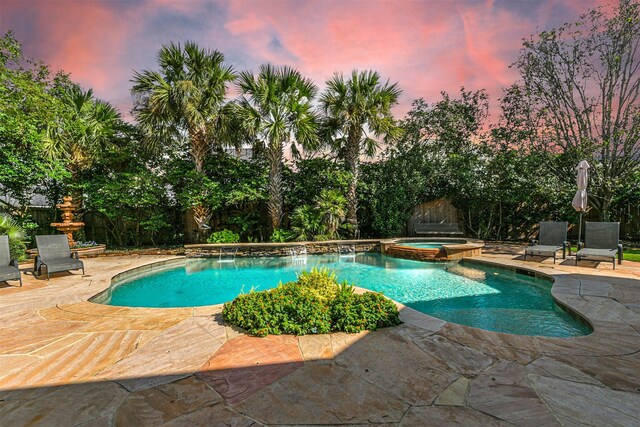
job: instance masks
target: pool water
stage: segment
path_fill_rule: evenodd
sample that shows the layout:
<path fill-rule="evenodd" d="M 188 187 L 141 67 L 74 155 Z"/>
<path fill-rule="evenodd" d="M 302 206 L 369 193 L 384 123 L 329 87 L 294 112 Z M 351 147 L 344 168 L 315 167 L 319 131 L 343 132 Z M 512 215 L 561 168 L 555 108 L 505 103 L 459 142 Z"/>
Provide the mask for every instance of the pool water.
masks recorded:
<path fill-rule="evenodd" d="M 438 249 L 447 244 L 456 244 L 452 242 L 401 242 L 396 245 L 424 249 Z"/>
<path fill-rule="evenodd" d="M 262 258 L 238 258 L 233 262 L 221 263 L 216 259 L 189 259 L 181 266 L 113 285 L 108 291 L 94 298 L 95 302 L 120 306 L 149 307 L 180 307 L 218 304 L 231 300 L 244 291 L 272 289 L 280 282 L 294 281 L 299 272 L 318 266 L 335 270 L 340 281 L 347 280 L 355 285 L 379 292 L 416 310 L 447 321 L 494 331 L 526 335 L 569 337 L 590 334 L 591 328 L 570 315 L 556 305 L 550 294 L 551 282 L 515 273 L 509 270 L 466 263 L 430 263 L 386 257 L 379 254 L 359 254 L 354 258 L 341 258 L 336 255 L 309 256 L 306 262 L 284 257 Z"/>

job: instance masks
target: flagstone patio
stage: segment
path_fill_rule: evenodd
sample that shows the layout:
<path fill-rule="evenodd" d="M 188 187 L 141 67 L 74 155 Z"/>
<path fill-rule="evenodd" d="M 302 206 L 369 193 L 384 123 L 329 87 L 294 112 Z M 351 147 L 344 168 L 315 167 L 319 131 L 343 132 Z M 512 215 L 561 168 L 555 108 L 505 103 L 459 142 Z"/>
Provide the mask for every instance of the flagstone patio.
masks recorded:
<path fill-rule="evenodd" d="M 49 283 L 26 274 L 23 288 L 0 286 L 0 425 L 79 425 L 91 426 L 132 425 L 314 425 L 325 424 L 362 425 L 374 424 L 412 426 L 457 424 L 466 425 L 640 425 L 640 264 L 627 262 L 612 272 L 610 264 L 573 266 L 571 261 L 554 265 L 548 260 L 524 263 L 517 258 L 519 247 L 489 246 L 481 260 L 532 269 L 555 277 L 553 294 L 562 303 L 586 317 L 594 327 L 593 335 L 568 339 L 517 336 L 486 331 L 448 323 L 401 306 L 402 326 L 368 333 L 307 336 L 248 337 L 221 321 L 221 306 L 172 309 L 123 308 L 94 304 L 86 300 L 109 286 L 111 277 L 122 271 L 172 257 L 142 256 L 95 258 L 85 260 L 87 275 L 55 273 Z"/>

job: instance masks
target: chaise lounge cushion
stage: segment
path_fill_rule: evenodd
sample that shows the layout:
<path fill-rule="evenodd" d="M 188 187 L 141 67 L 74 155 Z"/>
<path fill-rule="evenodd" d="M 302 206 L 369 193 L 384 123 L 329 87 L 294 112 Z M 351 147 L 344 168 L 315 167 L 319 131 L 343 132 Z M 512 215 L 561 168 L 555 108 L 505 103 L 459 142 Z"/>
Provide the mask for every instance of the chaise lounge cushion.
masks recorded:
<path fill-rule="evenodd" d="M 563 249 L 562 245 L 558 246 L 550 245 L 538 245 L 525 248 L 525 253 L 528 255 L 552 256 L 558 251 Z"/>
<path fill-rule="evenodd" d="M 11 265 L 4 265 L 0 266 L 0 282 L 2 282 L 10 280 L 19 280 L 20 278 L 20 273 L 19 269 Z"/>
<path fill-rule="evenodd" d="M 48 267 L 46 268 L 50 273 L 71 270 L 83 269 L 83 262 L 78 259 L 73 258 L 69 257 L 70 258 L 49 258 L 41 262 Z"/>
<path fill-rule="evenodd" d="M 596 259 L 600 258 L 608 261 L 615 258 L 616 254 L 618 253 L 618 249 L 603 249 L 585 248 L 578 251 L 577 255 L 578 259 L 586 259 L 584 258 L 592 259 Z"/>

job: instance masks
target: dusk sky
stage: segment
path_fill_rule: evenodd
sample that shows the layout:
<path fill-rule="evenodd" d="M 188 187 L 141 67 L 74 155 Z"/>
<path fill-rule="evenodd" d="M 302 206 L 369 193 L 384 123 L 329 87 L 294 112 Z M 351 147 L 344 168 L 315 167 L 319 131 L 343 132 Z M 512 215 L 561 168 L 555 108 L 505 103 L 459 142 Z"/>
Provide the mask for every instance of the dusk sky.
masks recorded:
<path fill-rule="evenodd" d="M 98 97 L 112 102 L 128 118 L 131 107 L 130 82 L 134 70 L 156 69 L 156 54 L 162 44 L 192 40 L 205 47 L 219 50 L 236 70 L 255 69 L 262 63 L 293 66 L 314 80 L 322 91 L 325 80 L 337 71 L 348 73 L 353 69 L 373 69 L 379 71 L 383 78 L 398 81 L 404 92 L 395 113 L 399 118 L 409 109 L 412 100 L 421 97 L 430 102 L 440 100 L 440 91 L 457 92 L 461 86 L 474 90 L 486 88 L 494 102 L 501 94 L 501 89 L 516 80 L 517 74 L 508 67 L 516 58 L 525 36 L 577 20 L 579 15 L 604 0 L 509 0 L 339 1 L 267 0 L 216 2 L 193 0 L 107 0 L 0 0 L 0 33 L 13 30 L 18 40 L 23 43 L 26 56 L 43 60 L 57 70 L 62 69 L 86 88 L 92 87 Z"/>

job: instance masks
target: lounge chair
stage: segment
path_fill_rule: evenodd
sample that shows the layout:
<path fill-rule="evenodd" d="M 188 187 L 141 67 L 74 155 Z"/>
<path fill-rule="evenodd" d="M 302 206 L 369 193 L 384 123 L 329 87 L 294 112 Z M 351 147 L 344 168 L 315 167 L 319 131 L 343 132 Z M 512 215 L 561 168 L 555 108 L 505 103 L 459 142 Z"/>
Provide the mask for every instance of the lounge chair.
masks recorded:
<path fill-rule="evenodd" d="M 0 235 L 0 282 L 11 280 L 19 280 L 21 287 L 22 283 L 21 276 L 17 261 L 11 258 L 9 246 L 9 241 L 8 236 L 4 235 Z"/>
<path fill-rule="evenodd" d="M 78 257 L 78 252 L 71 253 L 67 236 L 63 234 L 51 235 L 36 236 L 36 245 L 38 250 L 38 254 L 35 259 L 34 266 L 34 274 L 41 275 L 43 266 L 47 271 L 47 281 L 51 275 L 49 273 L 82 269 L 83 276 L 85 272 L 83 263 Z"/>
<path fill-rule="evenodd" d="M 585 241 L 584 248 L 580 248 L 576 255 L 575 266 L 579 260 L 586 259 L 612 261 L 613 265 L 613 269 L 615 269 L 616 254 L 618 258 L 618 264 L 622 264 L 623 254 L 623 249 L 622 245 L 619 241 L 619 222 L 585 222 Z"/>
<path fill-rule="evenodd" d="M 527 255 L 534 256 L 540 256 L 553 257 L 554 265 L 556 262 L 557 251 L 562 250 L 564 259 L 566 258 L 567 240 L 567 222 L 548 222 L 540 222 L 539 235 L 538 240 L 532 240 L 532 246 L 525 248 L 524 260 L 526 261 Z"/>

